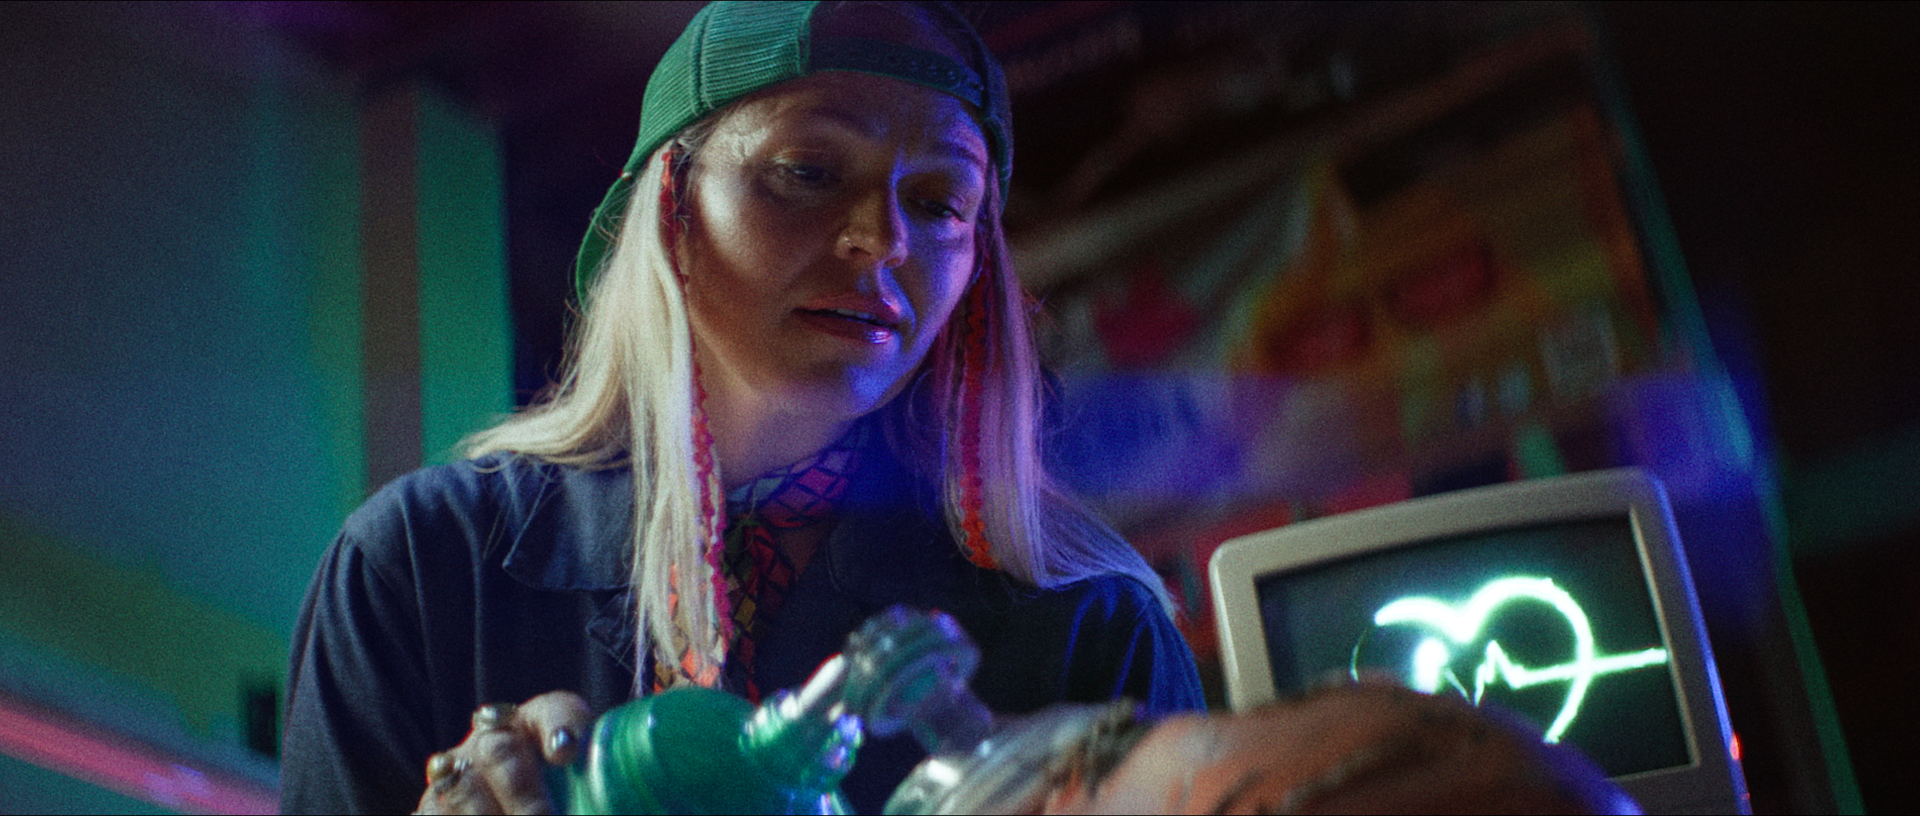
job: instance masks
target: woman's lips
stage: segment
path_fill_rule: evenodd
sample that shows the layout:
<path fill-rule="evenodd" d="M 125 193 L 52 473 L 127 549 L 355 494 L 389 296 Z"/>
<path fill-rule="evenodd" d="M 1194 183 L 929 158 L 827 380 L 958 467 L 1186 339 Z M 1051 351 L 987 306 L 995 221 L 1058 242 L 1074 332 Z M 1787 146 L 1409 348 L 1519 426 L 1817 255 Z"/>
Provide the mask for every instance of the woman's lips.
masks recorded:
<path fill-rule="evenodd" d="M 800 307 L 797 312 L 803 321 L 828 333 L 865 343 L 878 345 L 888 342 L 900 334 L 903 323 L 901 311 L 883 299 L 864 295 L 851 295 L 839 297 L 823 298 Z"/>
<path fill-rule="evenodd" d="M 884 323 L 871 314 L 837 309 L 801 309 L 799 315 L 803 321 L 828 333 L 865 343 L 879 345 L 887 342 L 897 335 L 897 329 L 892 325 Z"/>

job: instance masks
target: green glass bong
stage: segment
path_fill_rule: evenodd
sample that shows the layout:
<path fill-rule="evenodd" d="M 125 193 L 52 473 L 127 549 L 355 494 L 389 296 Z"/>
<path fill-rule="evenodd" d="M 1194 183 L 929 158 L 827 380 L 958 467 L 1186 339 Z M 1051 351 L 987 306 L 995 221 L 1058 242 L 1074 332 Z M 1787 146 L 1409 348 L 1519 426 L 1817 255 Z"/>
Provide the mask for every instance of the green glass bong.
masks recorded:
<path fill-rule="evenodd" d="M 979 662 L 979 651 L 950 616 L 894 607 L 871 619 L 850 635 L 843 651 L 823 664 L 799 690 L 778 692 L 757 708 L 741 698 L 713 689 L 686 686 L 629 702 L 601 716 L 579 762 L 549 772 L 549 787 L 559 811 L 580 814 L 645 813 L 850 813 L 837 787 L 851 768 L 865 731 L 882 737 L 908 729 L 931 755 L 892 793 L 886 813 L 965 812 L 1030 796 L 1050 758 L 1116 718 L 1131 720 L 1132 704 L 1062 705 L 1016 721 L 998 721 L 966 686 Z"/>

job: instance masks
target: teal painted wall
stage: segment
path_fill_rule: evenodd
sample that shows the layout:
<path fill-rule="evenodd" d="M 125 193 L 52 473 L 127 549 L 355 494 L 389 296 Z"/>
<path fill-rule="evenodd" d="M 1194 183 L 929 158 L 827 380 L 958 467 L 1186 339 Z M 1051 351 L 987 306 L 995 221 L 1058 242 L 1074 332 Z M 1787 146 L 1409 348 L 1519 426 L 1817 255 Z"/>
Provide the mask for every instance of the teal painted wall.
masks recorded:
<path fill-rule="evenodd" d="M 64 4 L 31 4 L 6 11 L 15 20 L 0 28 L 8 115 L 0 121 L 0 141 L 9 157 L 0 170 L 8 217 L 0 220 L 0 376 L 10 397 L 4 440 L 10 458 L 0 488 L 0 512 L 97 556 L 158 575 L 167 585 L 286 634 L 324 531 L 336 525 L 360 485 L 340 440 L 354 436 L 353 312 L 330 304 L 330 291 L 349 286 L 355 267 L 340 263 L 357 227 L 352 177 L 354 98 L 345 84 L 298 68 L 275 51 L 195 35 L 191 14 L 113 4 L 68 10 Z"/>
<path fill-rule="evenodd" d="M 419 316 L 421 375 L 422 454 L 426 462 L 452 461 L 460 439 L 494 422 L 512 408 L 513 348 L 508 307 L 502 158 L 496 135 L 438 95 L 417 93 L 415 125 L 419 149 L 416 166 Z"/>
<path fill-rule="evenodd" d="M 53 703 L 139 736 L 175 737 L 244 765 L 243 691 L 281 683 L 294 617 L 319 554 L 369 490 L 365 383 L 369 330 L 363 299 L 363 91 L 348 77 L 314 63 L 243 19 L 244 7 L 217 4 L 15 3 L 0 6 L 0 152 L 0 420 L 0 688 Z M 511 406 L 499 149 L 493 130 L 426 86 L 405 86 L 418 115 L 409 161 L 419 164 L 417 272 L 421 392 L 419 461 L 444 457 L 456 440 Z M 0 761 L 0 790 L 41 790 L 51 776 Z"/>

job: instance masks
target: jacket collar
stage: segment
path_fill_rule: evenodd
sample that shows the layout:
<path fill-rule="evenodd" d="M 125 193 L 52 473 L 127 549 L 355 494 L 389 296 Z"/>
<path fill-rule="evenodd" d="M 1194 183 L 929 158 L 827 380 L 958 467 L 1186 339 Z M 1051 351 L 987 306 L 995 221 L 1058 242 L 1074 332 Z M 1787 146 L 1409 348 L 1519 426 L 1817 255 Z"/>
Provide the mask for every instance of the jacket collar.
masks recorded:
<path fill-rule="evenodd" d="M 474 467 L 501 471 L 503 516 L 511 545 L 502 565 L 506 572 L 527 586 L 554 591 L 628 590 L 630 583 L 630 541 L 634 499 L 631 469 L 624 467 L 593 470 L 543 463 L 520 455 L 478 459 Z M 926 544 L 941 552 L 952 547 L 937 519 L 941 518 L 932 490 L 920 484 L 877 438 L 867 445 L 861 467 L 840 507 L 843 520 L 825 544 L 837 555 L 836 581 L 854 587 L 881 576 L 868 574 L 883 564 L 899 562 L 906 539 L 932 538 Z M 862 520 L 850 526 L 844 521 L 850 517 Z"/>
<path fill-rule="evenodd" d="M 542 463 L 520 456 L 498 462 L 504 477 L 503 518 L 511 535 L 511 547 L 503 561 L 504 571 L 530 587 L 560 591 L 623 590 L 630 584 L 628 553 L 634 503 L 631 471 L 625 467 L 593 470 Z"/>
<path fill-rule="evenodd" d="M 615 661 L 638 676 L 652 670 L 636 664 L 638 631 L 630 585 L 629 544 L 634 504 L 632 473 L 627 467 L 595 470 L 541 463 L 523 456 L 486 457 L 472 464 L 478 470 L 498 470 L 502 525 L 511 543 L 501 567 L 526 586 L 553 591 L 608 591 L 586 628 Z M 840 518 L 809 571 L 822 573 L 810 580 L 827 582 L 850 609 L 873 611 L 896 602 L 936 603 L 949 594 L 928 590 L 954 574 L 975 574 L 946 534 L 932 491 L 915 480 L 882 442 L 873 444 L 840 507 Z M 953 569 L 928 569 L 929 565 L 952 561 Z M 841 644 L 819 644 L 830 653 Z"/>

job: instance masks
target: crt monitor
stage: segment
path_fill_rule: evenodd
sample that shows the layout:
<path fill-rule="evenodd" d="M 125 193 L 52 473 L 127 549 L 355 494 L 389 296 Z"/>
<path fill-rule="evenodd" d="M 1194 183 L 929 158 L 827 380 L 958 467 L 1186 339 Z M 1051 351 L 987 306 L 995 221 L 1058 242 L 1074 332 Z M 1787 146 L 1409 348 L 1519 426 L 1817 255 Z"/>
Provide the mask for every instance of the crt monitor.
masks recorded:
<path fill-rule="evenodd" d="M 1229 703 L 1236 711 L 1302 692 L 1331 673 L 1394 677 L 1417 689 L 1502 707 L 1534 722 L 1547 740 L 1577 746 L 1649 812 L 1748 812 L 1746 792 L 1697 603 L 1666 498 L 1656 479 L 1629 467 L 1478 488 L 1289 525 L 1224 542 L 1210 559 L 1210 573 Z"/>

